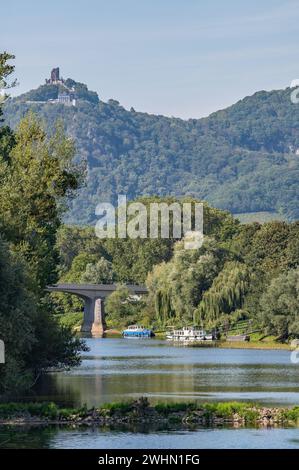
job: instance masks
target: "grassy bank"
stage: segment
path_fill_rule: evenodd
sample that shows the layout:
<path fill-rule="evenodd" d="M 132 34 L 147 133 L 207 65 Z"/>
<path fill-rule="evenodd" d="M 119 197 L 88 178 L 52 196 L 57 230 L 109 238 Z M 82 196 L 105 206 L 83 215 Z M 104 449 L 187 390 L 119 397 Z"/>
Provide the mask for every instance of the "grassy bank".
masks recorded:
<path fill-rule="evenodd" d="M 204 348 L 213 347 L 231 349 L 250 349 L 273 350 L 293 350 L 290 344 L 276 342 L 274 341 L 234 341 L 219 340 L 215 341 L 207 341 L 183 342 L 179 342 L 171 343 L 177 346 L 185 346 L 195 348 Z"/>
<path fill-rule="evenodd" d="M 98 408 L 87 409 L 86 407 L 78 408 L 62 408 L 53 403 L 12 403 L 0 404 L 0 425 L 41 424 L 45 425 L 56 424 L 69 424 L 82 425 L 122 423 L 145 423 L 158 422 L 184 424 L 212 425 L 231 424 L 238 426 L 250 424 L 258 426 L 270 426 L 299 425 L 299 406 L 291 408 L 268 408 L 249 403 L 232 402 L 210 403 L 163 403 L 152 405 L 143 397 L 136 401 L 106 404 Z"/>
<path fill-rule="evenodd" d="M 219 341 L 218 343 L 218 347 L 232 349 L 255 349 L 272 350 L 276 349 L 283 350 L 290 350 L 294 349 L 290 346 L 290 344 L 283 343 L 279 343 L 274 341 L 268 341 L 270 342 L 264 341 Z"/>

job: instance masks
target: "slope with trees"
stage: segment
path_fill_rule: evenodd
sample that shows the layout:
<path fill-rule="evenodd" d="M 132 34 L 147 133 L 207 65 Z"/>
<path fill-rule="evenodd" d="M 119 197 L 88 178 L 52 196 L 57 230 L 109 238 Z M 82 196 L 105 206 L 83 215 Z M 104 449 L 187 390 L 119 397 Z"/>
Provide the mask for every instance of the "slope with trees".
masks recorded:
<path fill-rule="evenodd" d="M 88 172 L 86 186 L 79 191 L 77 198 L 70 203 L 70 211 L 64 219 L 70 223 L 86 224 L 95 222 L 95 207 L 99 202 L 111 200 L 115 202 L 118 194 L 127 194 L 129 199 L 135 199 L 143 195 L 176 196 L 189 195 L 206 200 L 215 206 L 236 213 L 263 211 L 277 213 L 290 220 L 298 219 L 299 139 L 299 107 L 290 100 L 290 88 L 269 92 L 262 91 L 244 99 L 224 110 L 214 113 L 207 118 L 185 120 L 152 115 L 125 109 L 115 100 L 99 101 L 97 95 L 87 89 L 86 85 L 68 80 L 77 90 L 78 98 L 76 107 L 47 103 L 47 99 L 57 97 L 60 85 L 45 85 L 8 101 L 5 107 L 6 120 L 14 128 L 25 113 L 32 108 L 45 123 L 47 129 L 51 130 L 56 119 L 62 119 L 67 133 L 74 138 L 77 149 L 77 158 L 87 163 Z M 31 103 L 40 99 L 45 103 Z"/>

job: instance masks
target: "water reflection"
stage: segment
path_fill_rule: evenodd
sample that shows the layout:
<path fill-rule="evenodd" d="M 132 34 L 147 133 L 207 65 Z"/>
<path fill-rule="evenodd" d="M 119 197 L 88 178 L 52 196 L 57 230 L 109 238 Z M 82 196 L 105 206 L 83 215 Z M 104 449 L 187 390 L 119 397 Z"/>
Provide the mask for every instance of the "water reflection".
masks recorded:
<path fill-rule="evenodd" d="M 173 449 L 177 448 L 196 449 L 209 449 L 218 448 L 245 449 L 256 448 L 299 449 L 298 428 L 244 428 L 236 429 L 232 427 L 188 428 L 178 429 L 174 426 L 148 425 L 136 425 L 134 426 L 100 427 L 87 427 L 51 426 L 46 428 L 38 427 L 0 427 L 0 448 L 63 448 L 74 449 L 78 448 L 93 449 L 129 449 L 133 448 L 146 449 Z"/>
<path fill-rule="evenodd" d="M 233 350 L 214 348 L 188 348 L 171 346 L 168 342 L 159 340 L 95 339 L 86 339 L 91 351 L 85 353 L 81 366 L 68 372 L 51 374 L 44 376 L 34 391 L 34 396 L 28 396 L 27 399 L 44 400 L 53 400 L 60 403 L 77 406 L 84 404 L 95 406 L 107 402 L 125 400 L 143 395 L 150 397 L 152 401 L 181 400 L 243 400 L 271 404 L 297 404 L 299 396 L 299 370 L 297 365 L 290 363 L 290 355 L 288 351 Z"/>

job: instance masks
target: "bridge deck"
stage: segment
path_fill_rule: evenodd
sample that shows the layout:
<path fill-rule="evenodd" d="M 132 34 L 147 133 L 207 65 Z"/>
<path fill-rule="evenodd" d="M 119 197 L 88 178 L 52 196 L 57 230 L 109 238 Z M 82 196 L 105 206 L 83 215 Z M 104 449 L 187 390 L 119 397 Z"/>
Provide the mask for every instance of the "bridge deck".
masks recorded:
<path fill-rule="evenodd" d="M 51 286 L 47 286 L 47 291 L 61 291 L 59 292 L 68 291 L 83 291 L 88 291 L 94 293 L 97 291 L 112 292 L 116 290 L 118 286 L 115 284 L 83 284 L 65 283 L 60 284 L 55 284 Z M 131 292 L 137 294 L 145 294 L 149 291 L 145 286 L 135 285 L 123 285 Z"/>

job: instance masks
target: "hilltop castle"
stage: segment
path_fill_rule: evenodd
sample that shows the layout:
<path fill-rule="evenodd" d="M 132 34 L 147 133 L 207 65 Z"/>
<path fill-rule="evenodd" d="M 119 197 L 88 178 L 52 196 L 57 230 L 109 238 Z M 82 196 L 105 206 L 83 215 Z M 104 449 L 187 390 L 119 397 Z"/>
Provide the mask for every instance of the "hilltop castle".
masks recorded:
<path fill-rule="evenodd" d="M 75 91 L 74 87 L 70 88 L 65 84 L 65 80 L 61 77 L 60 76 L 60 71 L 59 67 L 56 67 L 51 70 L 50 78 L 49 79 L 45 79 L 46 85 L 61 85 L 64 89 L 66 91 L 59 91 L 57 99 L 50 99 L 46 102 L 55 104 L 56 103 L 62 103 L 62 104 L 75 106 L 76 104 L 76 98 Z"/>
<path fill-rule="evenodd" d="M 51 70 L 50 78 L 48 79 L 46 78 L 45 80 L 46 84 L 64 84 L 65 80 L 61 77 L 60 79 L 60 71 L 59 67 L 56 67 Z"/>

